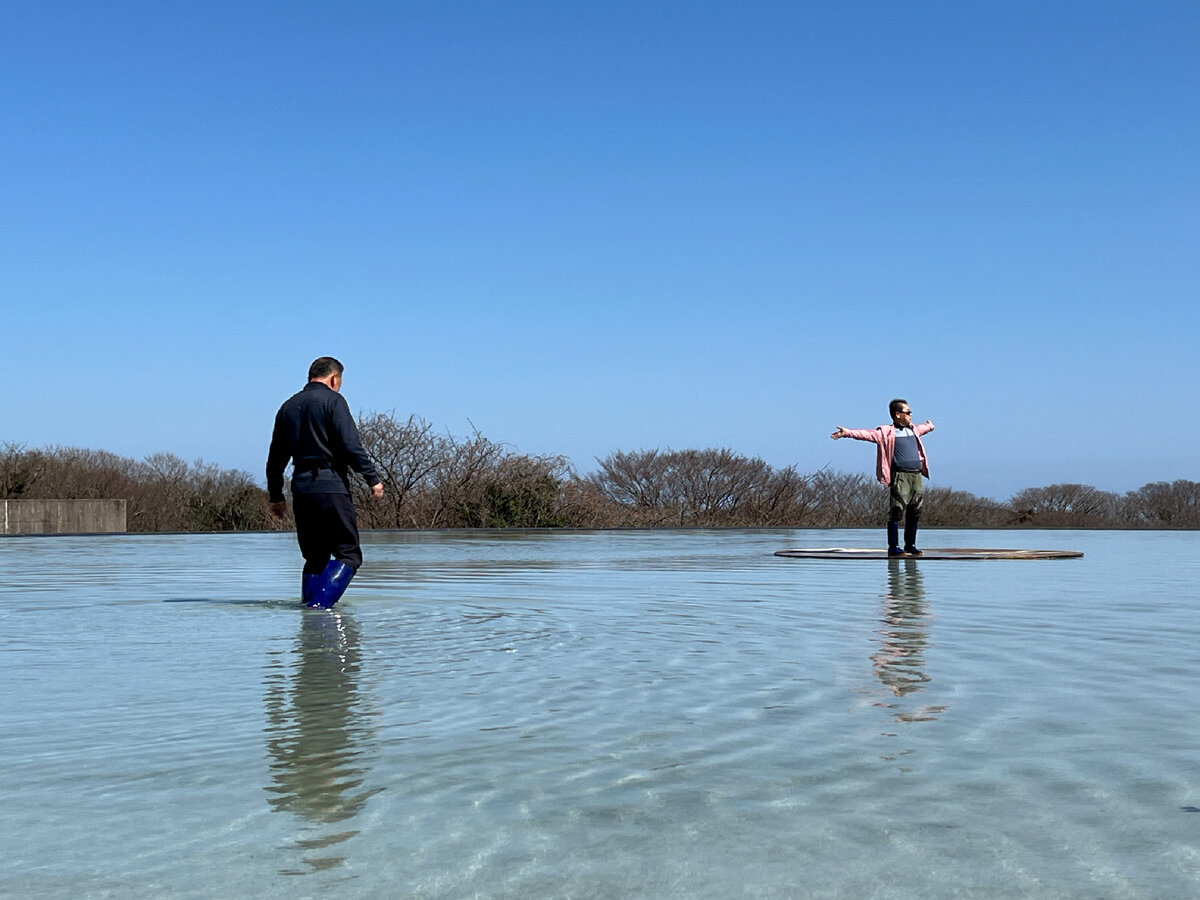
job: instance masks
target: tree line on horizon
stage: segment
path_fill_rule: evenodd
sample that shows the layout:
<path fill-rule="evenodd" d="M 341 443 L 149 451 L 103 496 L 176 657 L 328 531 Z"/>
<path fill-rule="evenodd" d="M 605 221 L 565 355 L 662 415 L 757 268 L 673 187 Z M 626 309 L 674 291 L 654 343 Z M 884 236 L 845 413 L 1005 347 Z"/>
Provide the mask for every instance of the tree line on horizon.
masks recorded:
<path fill-rule="evenodd" d="M 728 449 L 615 451 L 597 462 L 596 470 L 581 476 L 564 456 L 527 455 L 477 432 L 458 438 L 413 415 L 403 420 L 393 412 L 360 414 L 358 422 L 361 438 L 385 485 L 384 501 L 371 501 L 360 478 L 351 476 L 361 529 L 769 527 L 878 527 L 886 518 L 887 492 L 868 474 L 821 470 L 803 474 L 793 466 L 779 468 Z M 6 499 L 125 499 L 130 532 L 209 532 L 288 529 L 294 526 L 289 516 L 277 521 L 268 514 L 266 489 L 249 473 L 199 461 L 189 463 L 172 453 L 156 453 L 139 461 L 106 452 L 70 447 L 32 449 L 8 442 L 0 450 L 0 494 Z M 1186 480 L 1150 483 L 1122 495 L 1079 483 L 1025 488 L 1003 502 L 940 486 L 928 487 L 922 521 L 924 527 L 995 528 L 1200 528 L 1200 483 Z"/>

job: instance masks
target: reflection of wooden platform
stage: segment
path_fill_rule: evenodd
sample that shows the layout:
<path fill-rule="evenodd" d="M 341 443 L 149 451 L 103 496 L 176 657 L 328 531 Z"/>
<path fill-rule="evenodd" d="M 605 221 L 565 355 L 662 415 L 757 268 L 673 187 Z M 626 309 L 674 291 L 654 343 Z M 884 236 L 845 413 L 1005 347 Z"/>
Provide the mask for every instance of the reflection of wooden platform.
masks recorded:
<path fill-rule="evenodd" d="M 1061 550 L 995 549 L 971 548 L 943 548 L 923 549 L 921 557 L 901 556 L 889 556 L 885 549 L 851 548 L 840 548 L 790 549 L 776 551 L 774 555 L 783 557 L 814 559 L 848 559 L 852 560 L 871 559 L 954 560 L 1015 559 L 1049 559 L 1078 558 L 1083 556 L 1083 552 Z"/>

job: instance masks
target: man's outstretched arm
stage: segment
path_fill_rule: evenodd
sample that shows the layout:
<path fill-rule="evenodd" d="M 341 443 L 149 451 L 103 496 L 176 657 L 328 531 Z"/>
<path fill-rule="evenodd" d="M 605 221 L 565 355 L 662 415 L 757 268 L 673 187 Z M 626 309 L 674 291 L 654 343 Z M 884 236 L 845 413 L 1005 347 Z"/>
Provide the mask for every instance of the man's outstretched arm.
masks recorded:
<path fill-rule="evenodd" d="M 843 426 L 838 426 L 836 431 L 831 434 L 831 438 L 835 440 L 848 437 L 854 439 L 876 443 L 880 443 L 881 437 L 880 429 L 848 429 Z"/>

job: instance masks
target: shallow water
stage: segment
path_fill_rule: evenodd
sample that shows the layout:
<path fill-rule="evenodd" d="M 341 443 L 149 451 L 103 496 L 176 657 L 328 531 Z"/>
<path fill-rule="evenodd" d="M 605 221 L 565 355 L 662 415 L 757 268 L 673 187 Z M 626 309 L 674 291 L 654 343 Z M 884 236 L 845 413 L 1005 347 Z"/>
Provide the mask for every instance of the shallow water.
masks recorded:
<path fill-rule="evenodd" d="M 367 533 L 366 565 L 334 612 L 298 610 L 299 558 L 291 534 L 0 539 L 6 577 L 0 589 L 0 748 L 2 772 L 0 895 L 16 897 L 249 897 L 579 898 L 778 897 L 1193 897 L 1200 891 L 1200 533 L 925 531 L 927 545 L 1082 549 L 1084 559 L 995 561 L 823 561 L 774 558 L 773 550 L 799 546 L 873 546 L 877 532 L 785 531 Z"/>

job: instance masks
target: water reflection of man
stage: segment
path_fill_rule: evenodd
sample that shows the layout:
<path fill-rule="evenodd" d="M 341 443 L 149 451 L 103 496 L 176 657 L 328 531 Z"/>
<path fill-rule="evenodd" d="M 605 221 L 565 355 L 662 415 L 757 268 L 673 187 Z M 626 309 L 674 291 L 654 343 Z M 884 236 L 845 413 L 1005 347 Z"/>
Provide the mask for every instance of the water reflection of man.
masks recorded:
<path fill-rule="evenodd" d="M 930 618 L 919 564 L 913 559 L 888 559 L 888 591 L 883 595 L 879 648 L 871 657 L 876 676 L 897 699 L 921 692 L 931 679 L 925 671 L 925 649 L 928 643 L 928 622 Z M 900 710 L 898 704 L 885 704 L 892 709 L 897 709 L 896 721 L 923 721 L 932 719 L 945 710 L 945 706 L 925 706 L 909 712 Z"/>
<path fill-rule="evenodd" d="M 320 850 L 338 845 L 358 833 L 348 823 L 361 812 L 374 791 L 362 788 L 368 768 L 364 763 L 364 744 L 369 735 L 357 686 L 361 656 L 358 625 L 347 611 L 334 611 L 324 614 L 304 614 L 295 650 L 298 657 L 290 692 L 286 683 L 286 666 L 280 665 L 268 676 L 266 698 L 268 729 L 267 747 L 271 760 L 270 805 L 277 811 L 292 813 L 317 828 L 317 835 L 300 840 L 299 846 L 306 850 Z M 307 864 L 316 870 L 343 864 L 343 856 L 333 855 L 306 859 Z"/>

